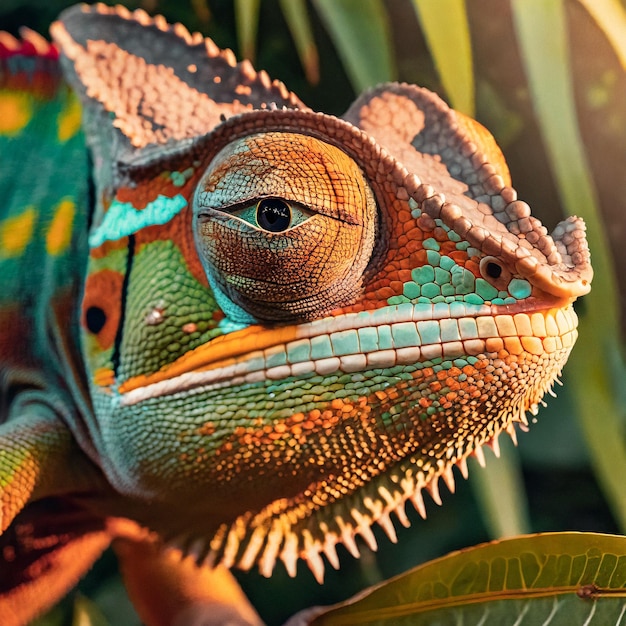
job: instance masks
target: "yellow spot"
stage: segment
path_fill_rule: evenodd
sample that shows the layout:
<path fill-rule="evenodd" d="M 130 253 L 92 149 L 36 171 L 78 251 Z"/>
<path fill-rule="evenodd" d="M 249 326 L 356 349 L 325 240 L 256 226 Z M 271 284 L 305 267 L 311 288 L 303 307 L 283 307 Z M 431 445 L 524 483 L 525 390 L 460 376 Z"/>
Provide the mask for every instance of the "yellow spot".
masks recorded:
<path fill-rule="evenodd" d="M 0 257 L 8 258 L 20 256 L 22 254 L 32 238 L 37 213 L 34 206 L 28 206 L 22 214 L 9 217 L 0 222 Z"/>
<path fill-rule="evenodd" d="M 50 225 L 46 238 L 46 250 L 49 255 L 58 255 L 63 253 L 69 245 L 71 238 L 72 227 L 75 211 L 75 204 L 69 199 L 64 199 L 57 205 L 55 214 Z"/>
<path fill-rule="evenodd" d="M 16 135 L 27 125 L 33 114 L 31 97 L 25 93 L 17 93 L 5 91 L 0 93 L 0 135 L 6 135 L 11 136 Z"/>
<path fill-rule="evenodd" d="M 66 105 L 60 113 L 58 117 L 58 139 L 62 144 L 72 138 L 80 129 L 81 125 L 81 107 L 78 98 L 72 94 Z"/>

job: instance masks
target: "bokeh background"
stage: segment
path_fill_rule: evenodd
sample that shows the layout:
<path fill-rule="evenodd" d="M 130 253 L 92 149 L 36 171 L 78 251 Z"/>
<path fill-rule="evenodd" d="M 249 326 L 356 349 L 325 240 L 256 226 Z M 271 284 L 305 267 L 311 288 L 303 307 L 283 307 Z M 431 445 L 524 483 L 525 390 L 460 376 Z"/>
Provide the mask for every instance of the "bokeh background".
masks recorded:
<path fill-rule="evenodd" d="M 507 159 L 520 198 L 528 202 L 549 230 L 566 214 L 579 214 L 587 221 L 595 275 L 592 293 L 576 304 L 581 321 L 579 342 L 564 372 L 557 398 L 549 398 L 528 433 L 519 433 L 519 447 L 501 440 L 502 458 L 487 454 L 487 468 L 470 461 L 470 480 L 458 482 L 454 496 L 442 489 L 443 507 L 427 499 L 427 521 L 410 509 L 411 529 L 398 528 L 399 543 L 393 546 L 382 532 L 378 533 L 379 551 L 374 554 L 361 544 L 362 557 L 358 562 L 340 549 L 341 572 L 330 571 L 323 586 L 318 585 L 302 563 L 294 580 L 280 568 L 270 581 L 253 572 L 237 574 L 244 588 L 268 624 L 278 624 L 301 608 L 340 601 L 364 588 L 452 550 L 519 533 L 566 530 L 626 533 L 626 372 L 623 337 L 626 326 L 626 0 L 174 0 L 145 0 L 122 3 L 132 9 L 139 7 L 200 32 L 279 79 L 314 109 L 340 115 L 363 88 L 391 79 L 414 83 L 433 89 L 456 108 L 475 117 L 494 134 Z M 140 623 L 130 605 L 118 575 L 114 556 L 108 552 L 76 590 L 36 625 L 136 626 Z M 4 0 L 0 5 L 0 28 L 17 35 L 22 25 L 44 34 L 61 9 L 74 3 L 63 0 Z"/>

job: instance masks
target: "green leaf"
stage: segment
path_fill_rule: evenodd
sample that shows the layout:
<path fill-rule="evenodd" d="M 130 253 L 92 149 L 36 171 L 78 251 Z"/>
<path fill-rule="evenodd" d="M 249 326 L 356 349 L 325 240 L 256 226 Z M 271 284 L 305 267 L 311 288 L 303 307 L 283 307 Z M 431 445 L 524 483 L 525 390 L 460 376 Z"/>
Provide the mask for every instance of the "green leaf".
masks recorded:
<path fill-rule="evenodd" d="M 465 4 L 465 0 L 412 0 L 419 21 L 435 65 L 452 107 L 474 118 L 475 106 L 474 81 L 471 40 Z"/>
<path fill-rule="evenodd" d="M 240 53 L 243 59 L 247 59 L 254 62 L 256 54 L 256 43 L 258 27 L 260 4 L 260 0 L 235 0 L 235 19 L 239 44 Z"/>
<path fill-rule="evenodd" d="M 492 538 L 498 538 L 509 537 L 526 533 L 530 531 L 530 522 L 528 516 L 527 504 L 519 457 L 519 453 L 507 435 L 500 437 L 501 456 L 497 458 L 487 458 L 487 463 L 485 468 L 476 467 L 474 472 L 470 466 L 470 475 L 469 480 L 482 511 L 486 526 Z"/>
<path fill-rule="evenodd" d="M 590 14 L 611 44 L 624 70 L 626 70 L 626 10 L 619 0 L 578 0 Z"/>
<path fill-rule="evenodd" d="M 319 62 L 317 48 L 313 36 L 305 0 L 280 0 L 280 4 L 287 24 L 296 46 L 300 60 L 304 68 L 307 80 L 312 84 L 317 84 L 319 81 Z"/>
<path fill-rule="evenodd" d="M 316 626 L 335 626 L 352 624 L 385 625 L 454 625 L 461 624 L 491 626 L 508 624 L 549 624 L 553 626 L 571 626 L 575 624 L 602 626 L 617 624 L 626 611 L 626 537 L 588 533 L 548 533 L 515 538 L 483 545 L 456 552 L 428 563 L 372 589 L 313 618 L 309 623 Z"/>
<path fill-rule="evenodd" d="M 75 599 L 74 608 L 74 614 L 72 622 L 72 626 L 110 626 L 94 602 L 79 594 Z"/>
<path fill-rule="evenodd" d="M 382 82 L 394 80 L 396 73 L 393 58 L 392 43 L 388 21 L 383 2 L 379 0 L 313 0 L 314 5 L 328 32 L 342 61 L 353 88 L 358 92 Z"/>
<path fill-rule="evenodd" d="M 623 485 L 626 474 L 626 447 L 622 432 L 623 407 L 618 402 L 618 389 L 626 388 L 626 370 L 619 344 L 615 338 L 620 336 L 618 309 L 618 287 L 602 223 L 594 186 L 578 127 L 569 61 L 565 11 L 561 0 L 513 0 L 512 5 L 515 26 L 528 79 L 531 97 L 562 202 L 568 213 L 581 215 L 586 222 L 594 270 L 593 290 L 581 303 L 580 312 L 579 339 L 565 371 L 565 380 L 571 392 L 600 484 L 622 529 L 626 532 L 626 490 Z"/>
<path fill-rule="evenodd" d="M 66 614 L 62 606 L 57 605 L 43 615 L 37 618 L 30 623 L 30 626 L 63 626 L 67 623 L 66 618 Z"/>

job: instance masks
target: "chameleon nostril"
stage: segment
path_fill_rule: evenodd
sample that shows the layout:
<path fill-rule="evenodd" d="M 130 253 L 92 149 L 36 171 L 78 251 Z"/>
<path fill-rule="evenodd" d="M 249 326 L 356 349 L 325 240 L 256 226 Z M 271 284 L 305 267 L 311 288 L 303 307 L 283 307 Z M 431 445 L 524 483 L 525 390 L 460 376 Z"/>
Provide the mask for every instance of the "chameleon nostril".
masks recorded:
<path fill-rule="evenodd" d="M 499 278 L 502 272 L 501 266 L 495 263 L 491 262 L 486 265 L 486 274 L 492 278 Z"/>
<path fill-rule="evenodd" d="M 505 275 L 505 271 L 501 262 L 496 258 L 492 256 L 488 256 L 481 259 L 479 267 L 481 275 L 485 279 L 492 279 L 492 281 L 496 281 L 499 279 L 503 280 L 508 279 L 508 275 Z"/>

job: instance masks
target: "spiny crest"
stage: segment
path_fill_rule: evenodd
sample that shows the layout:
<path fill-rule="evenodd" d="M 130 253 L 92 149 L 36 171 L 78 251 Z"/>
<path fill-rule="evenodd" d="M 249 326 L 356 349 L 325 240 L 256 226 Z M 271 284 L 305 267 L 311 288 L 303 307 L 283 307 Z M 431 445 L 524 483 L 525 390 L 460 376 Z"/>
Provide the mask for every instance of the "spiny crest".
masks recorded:
<path fill-rule="evenodd" d="M 209 39 L 198 33 L 191 34 L 182 24 L 169 25 L 162 16 L 151 17 L 141 9 L 131 12 L 127 8 L 98 5 L 80 5 L 67 10 L 51 28 L 51 33 L 73 64 L 67 70 L 76 76 L 76 86 L 115 116 L 115 125 L 135 148 L 204 134 L 220 123 L 220 117 L 268 106 L 271 101 L 289 107 L 304 107 L 299 99 L 279 81 L 272 81 L 265 71 L 256 72 L 248 60 L 238 64 L 231 50 L 221 50 Z M 117 78 L 123 74 L 135 76 L 132 85 Z"/>

